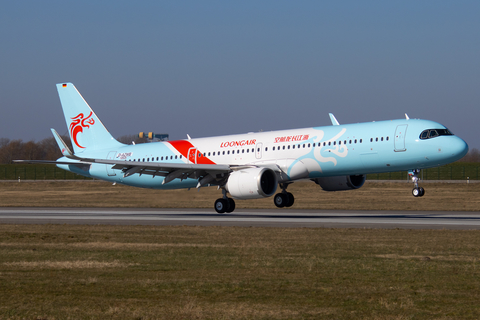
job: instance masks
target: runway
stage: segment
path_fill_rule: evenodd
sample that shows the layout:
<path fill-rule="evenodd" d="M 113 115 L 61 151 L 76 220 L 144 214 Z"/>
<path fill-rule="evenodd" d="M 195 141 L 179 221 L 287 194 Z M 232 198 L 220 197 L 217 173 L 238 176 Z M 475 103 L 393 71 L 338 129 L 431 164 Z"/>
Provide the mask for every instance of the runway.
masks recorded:
<path fill-rule="evenodd" d="M 261 209 L 238 209 L 234 213 L 221 215 L 216 213 L 211 209 L 165 209 L 99 208 L 0 208 L 0 223 L 17 224 L 93 224 L 126 225 L 159 225 L 218 226 L 263 227 L 293 227 L 336 228 L 391 228 L 414 229 L 480 229 L 480 213 L 476 212 L 417 211 L 349 211 L 327 210 Z"/>

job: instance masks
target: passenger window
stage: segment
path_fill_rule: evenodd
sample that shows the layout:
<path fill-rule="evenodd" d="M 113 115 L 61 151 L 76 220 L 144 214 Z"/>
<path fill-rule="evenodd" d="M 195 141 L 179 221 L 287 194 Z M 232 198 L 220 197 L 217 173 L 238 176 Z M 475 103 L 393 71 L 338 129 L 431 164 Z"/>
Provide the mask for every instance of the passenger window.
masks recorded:
<path fill-rule="evenodd" d="M 265 151 L 268 151 L 268 147 L 267 148 L 266 146 Z"/>
<path fill-rule="evenodd" d="M 352 140 L 349 140 L 349 144 L 352 144 Z"/>
<path fill-rule="evenodd" d="M 289 146 L 288 144 L 287 149 L 290 149 L 290 145 Z"/>
<path fill-rule="evenodd" d="M 359 142 L 362 143 L 363 141 L 363 139 L 360 139 Z"/>
<path fill-rule="evenodd" d="M 223 151 L 223 155 L 225 155 L 225 151 Z"/>
<path fill-rule="evenodd" d="M 389 139 L 388 135 L 386 138 L 386 141 L 390 140 Z"/>
<path fill-rule="evenodd" d="M 283 150 L 285 150 L 285 146 L 283 146 Z"/>
<path fill-rule="evenodd" d="M 339 141 L 339 145 L 343 144 L 342 143 L 342 141 Z"/>

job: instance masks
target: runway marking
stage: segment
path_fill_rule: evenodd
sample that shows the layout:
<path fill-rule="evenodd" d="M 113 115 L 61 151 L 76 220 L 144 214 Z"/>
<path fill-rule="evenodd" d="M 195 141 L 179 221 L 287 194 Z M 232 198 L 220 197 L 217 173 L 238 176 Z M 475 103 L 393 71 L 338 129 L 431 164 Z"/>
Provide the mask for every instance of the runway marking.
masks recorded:
<path fill-rule="evenodd" d="M 179 225 L 177 224 L 210 225 L 266 226 L 279 227 L 291 226 L 298 227 L 378 227 L 391 228 L 400 226 L 404 228 L 431 228 L 440 227 L 462 229 L 480 229 L 480 213 L 450 212 L 439 212 L 379 211 L 353 212 L 305 210 L 239 210 L 231 214 L 220 215 L 205 209 L 160 209 L 72 208 L 0 208 L 0 223 L 67 223 L 87 223 L 96 224 L 100 223 L 147 224 Z"/>

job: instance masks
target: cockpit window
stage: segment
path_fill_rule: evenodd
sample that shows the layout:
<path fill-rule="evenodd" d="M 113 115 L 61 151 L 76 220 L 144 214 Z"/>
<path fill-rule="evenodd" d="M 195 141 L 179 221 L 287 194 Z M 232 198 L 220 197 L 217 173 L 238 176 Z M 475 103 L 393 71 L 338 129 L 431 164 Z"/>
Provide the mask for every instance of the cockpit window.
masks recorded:
<path fill-rule="evenodd" d="M 424 130 L 420 135 L 420 139 L 427 139 L 436 137 L 444 135 L 454 135 L 447 129 L 426 129 L 428 130 Z"/>

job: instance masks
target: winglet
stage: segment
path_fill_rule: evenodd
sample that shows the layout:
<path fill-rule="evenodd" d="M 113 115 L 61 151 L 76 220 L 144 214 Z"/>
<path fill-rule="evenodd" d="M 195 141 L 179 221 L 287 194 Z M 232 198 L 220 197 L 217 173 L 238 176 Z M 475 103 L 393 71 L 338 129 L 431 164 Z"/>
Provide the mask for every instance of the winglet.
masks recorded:
<path fill-rule="evenodd" d="M 57 133 L 55 129 L 51 128 L 51 131 L 61 151 L 64 156 L 73 156 L 73 154 L 69 148 L 58 133 Z"/>
<path fill-rule="evenodd" d="M 332 125 L 339 125 L 339 123 L 335 117 L 332 113 L 329 113 L 330 118 L 332 123 Z"/>

